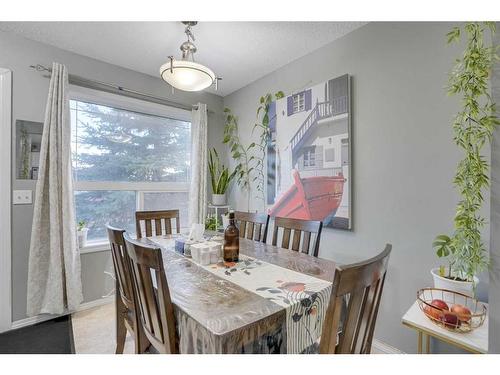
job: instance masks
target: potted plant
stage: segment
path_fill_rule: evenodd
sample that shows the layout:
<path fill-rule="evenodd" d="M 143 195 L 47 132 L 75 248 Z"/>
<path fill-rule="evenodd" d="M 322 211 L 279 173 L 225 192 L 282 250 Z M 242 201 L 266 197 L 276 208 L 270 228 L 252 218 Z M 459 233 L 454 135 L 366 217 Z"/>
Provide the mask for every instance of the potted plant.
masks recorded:
<path fill-rule="evenodd" d="M 433 245 L 439 258 L 446 258 L 448 263 L 447 266 L 442 265 L 438 267 L 431 269 L 431 274 L 433 278 L 435 288 L 450 290 L 472 296 L 474 295 L 475 288 L 479 281 L 475 271 L 472 277 L 467 277 L 466 273 L 456 264 L 457 260 L 455 253 L 456 253 L 456 248 L 454 243 L 454 239 L 446 235 L 438 235 L 434 241 Z M 470 267 L 477 267 L 474 263 L 467 266 Z M 482 253 L 480 257 L 485 257 Z"/>
<path fill-rule="evenodd" d="M 77 228 L 77 236 L 79 247 L 81 248 L 86 246 L 87 239 L 88 229 L 86 226 L 86 222 L 84 220 L 80 220 L 78 223 Z"/>
<path fill-rule="evenodd" d="M 229 169 L 223 165 L 220 161 L 218 154 L 214 147 L 209 153 L 208 167 L 210 172 L 212 191 L 212 205 L 226 205 L 226 192 L 231 182 L 234 178 L 236 174 L 236 169 L 231 173 L 229 173 Z"/>
<path fill-rule="evenodd" d="M 207 215 L 205 222 L 205 230 L 214 231 L 218 230 L 217 225 L 217 220 L 215 216 L 213 215 Z"/>
<path fill-rule="evenodd" d="M 477 275 L 488 266 L 487 252 L 481 239 L 481 230 L 486 222 L 479 212 L 483 202 L 483 190 L 489 186 L 489 166 L 481 152 L 484 145 L 491 143 L 493 130 L 500 123 L 495 114 L 495 105 L 490 97 L 488 85 L 493 64 L 498 58 L 494 47 L 485 44 L 483 36 L 486 28 L 495 33 L 495 24 L 491 22 L 479 23 L 466 23 L 464 27 L 455 27 L 448 35 L 448 43 L 458 41 L 464 31 L 467 41 L 466 48 L 461 58 L 456 60 L 456 64 L 450 76 L 448 92 L 452 95 L 459 93 L 462 97 L 462 107 L 453 123 L 454 137 L 455 143 L 464 151 L 464 158 L 459 162 L 453 184 L 458 188 L 461 197 L 456 209 L 454 221 L 454 233 L 450 236 L 442 234 L 437 236 L 433 243 L 438 258 L 448 258 L 448 267 L 442 266 L 431 270 L 435 287 L 461 292 L 473 296 L 478 280 Z"/>

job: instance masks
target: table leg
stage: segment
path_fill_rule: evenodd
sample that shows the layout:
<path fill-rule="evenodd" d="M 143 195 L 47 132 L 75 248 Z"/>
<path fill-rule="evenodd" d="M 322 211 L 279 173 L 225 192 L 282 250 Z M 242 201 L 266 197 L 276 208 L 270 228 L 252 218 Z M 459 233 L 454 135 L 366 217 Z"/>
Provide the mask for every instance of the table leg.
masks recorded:
<path fill-rule="evenodd" d="M 422 331 L 418 331 L 418 347 L 417 352 L 418 354 L 422 354 L 422 347 L 423 339 L 423 335 Z"/>
<path fill-rule="evenodd" d="M 426 354 L 430 354 L 430 335 L 427 334 L 426 337 Z"/>

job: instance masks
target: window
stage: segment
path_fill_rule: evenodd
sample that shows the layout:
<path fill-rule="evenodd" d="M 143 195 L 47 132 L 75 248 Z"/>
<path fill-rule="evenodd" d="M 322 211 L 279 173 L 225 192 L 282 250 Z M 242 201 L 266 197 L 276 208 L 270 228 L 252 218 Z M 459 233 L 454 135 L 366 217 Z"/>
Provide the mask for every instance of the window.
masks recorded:
<path fill-rule="evenodd" d="M 304 167 L 312 167 L 316 165 L 316 160 L 315 147 L 306 147 L 304 153 Z"/>
<path fill-rule="evenodd" d="M 117 99 L 113 105 L 96 103 L 86 100 L 70 100 L 72 135 L 72 161 L 74 176 L 75 201 L 77 221 L 85 221 L 89 229 L 88 236 L 89 241 L 104 242 L 107 238 L 105 227 L 107 223 L 135 234 L 135 209 L 180 209 L 181 227 L 186 227 L 188 211 L 187 207 L 190 175 L 191 124 L 188 119 L 187 115 L 180 119 L 123 108 L 129 103 L 124 101 L 123 105 L 116 105 Z"/>
<path fill-rule="evenodd" d="M 335 149 L 333 148 L 329 148 L 325 149 L 325 161 L 328 162 L 334 162 L 335 160 Z"/>
<path fill-rule="evenodd" d="M 295 113 L 306 110 L 305 109 L 305 92 L 301 92 L 293 96 L 293 113 Z"/>
<path fill-rule="evenodd" d="M 312 90 L 310 89 L 289 96 L 286 98 L 287 112 L 287 116 L 290 116 L 296 113 L 307 111 L 311 111 L 312 99 Z"/>

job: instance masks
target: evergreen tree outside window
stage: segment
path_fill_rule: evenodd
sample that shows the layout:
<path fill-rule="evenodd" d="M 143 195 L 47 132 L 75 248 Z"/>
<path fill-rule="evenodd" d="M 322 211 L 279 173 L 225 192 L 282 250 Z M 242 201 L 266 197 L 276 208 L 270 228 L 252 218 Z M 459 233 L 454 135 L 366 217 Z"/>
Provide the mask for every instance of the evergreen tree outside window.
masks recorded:
<path fill-rule="evenodd" d="M 120 106 L 96 103 L 86 100 L 70 100 L 70 107 L 72 134 L 72 157 L 77 221 L 84 220 L 89 230 L 88 237 L 89 241 L 106 242 L 105 224 L 110 224 L 135 234 L 135 210 L 142 209 L 152 210 L 171 209 L 180 209 L 181 227 L 187 227 L 190 169 L 191 123 L 185 119 L 179 119 L 127 109 L 126 105 Z"/>

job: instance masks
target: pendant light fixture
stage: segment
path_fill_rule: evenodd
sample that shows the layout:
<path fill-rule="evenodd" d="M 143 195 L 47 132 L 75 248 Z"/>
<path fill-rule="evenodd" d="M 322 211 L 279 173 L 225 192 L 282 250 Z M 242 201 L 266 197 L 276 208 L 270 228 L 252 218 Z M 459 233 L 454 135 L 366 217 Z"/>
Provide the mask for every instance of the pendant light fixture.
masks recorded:
<path fill-rule="evenodd" d="M 181 44 L 180 49 L 182 52 L 182 60 L 175 60 L 172 55 L 168 57 L 168 61 L 160 67 L 160 72 L 161 78 L 175 88 L 184 91 L 200 91 L 214 84 L 217 91 L 218 82 L 221 78 L 216 76 L 212 70 L 205 66 L 194 61 L 194 53 L 198 50 L 191 40 L 196 40 L 191 28 L 198 23 L 195 21 L 183 21 L 182 23 L 186 25 L 185 32 L 187 36 L 187 41 Z"/>

